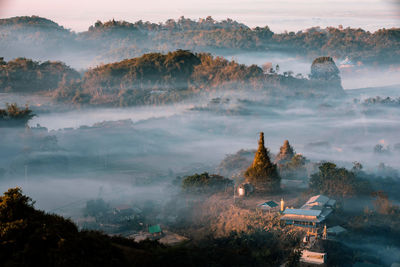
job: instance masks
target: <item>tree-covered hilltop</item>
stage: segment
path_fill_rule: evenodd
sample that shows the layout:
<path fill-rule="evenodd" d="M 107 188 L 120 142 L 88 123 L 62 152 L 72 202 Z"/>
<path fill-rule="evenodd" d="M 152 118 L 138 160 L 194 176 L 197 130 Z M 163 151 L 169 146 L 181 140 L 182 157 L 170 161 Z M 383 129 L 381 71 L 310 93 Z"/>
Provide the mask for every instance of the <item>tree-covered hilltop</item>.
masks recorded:
<path fill-rule="evenodd" d="M 200 64 L 201 60 L 197 55 L 183 50 L 167 53 L 169 54 L 153 53 L 149 53 L 137 58 L 130 59 L 115 63 L 103 65 L 87 71 L 84 76 L 80 81 L 69 83 L 64 83 L 53 93 L 56 100 L 71 102 L 75 104 L 92 104 L 125 106 L 143 104 L 155 104 L 175 102 L 183 99 L 189 88 L 191 75 L 193 74 L 195 66 Z"/>
<path fill-rule="evenodd" d="M 18 28 L 22 29 L 24 27 L 37 27 L 50 29 L 54 29 L 62 31 L 68 31 L 63 27 L 52 21 L 48 19 L 36 16 L 20 16 L 18 17 L 14 17 L 6 19 L 0 19 L 0 26 L 8 26 L 16 29 Z"/>
<path fill-rule="evenodd" d="M 78 72 L 61 62 L 57 62 L 47 61 L 42 63 L 24 58 L 18 58 L 7 62 L 0 56 L 0 92 L 15 92 L 32 93 L 34 92 L 51 90 L 57 88 L 61 82 L 68 82 L 81 77 Z"/>
<path fill-rule="evenodd" d="M 344 168 L 339 168 L 333 163 L 329 162 L 325 162 L 319 167 L 319 171 L 313 174 L 310 179 L 309 184 L 310 190 L 314 193 L 327 195 L 332 197 L 343 198 L 347 198 L 370 193 L 371 191 L 370 185 L 368 181 L 357 172 L 361 171 L 354 167 L 352 171 L 350 171 Z"/>
<path fill-rule="evenodd" d="M 144 54 L 140 57 L 129 59 L 114 63 L 102 65 L 87 71 L 81 80 L 73 80 L 69 82 L 63 82 L 53 94 L 55 100 L 82 105 L 100 105 L 123 106 L 150 104 L 161 104 L 177 102 L 195 96 L 220 90 L 246 90 L 257 91 L 271 96 L 305 98 L 345 95 L 340 84 L 331 84 L 330 80 L 325 81 L 296 78 L 290 75 L 280 75 L 276 73 L 264 73 L 262 69 L 255 65 L 248 66 L 206 53 L 195 53 L 185 50 L 178 50 L 167 54 L 155 53 Z"/>
<path fill-rule="evenodd" d="M 0 197 L 0 260 L 3 266 L 93 266 L 97 264 L 100 266 L 123 266 L 126 262 L 120 249 L 113 245 L 110 239 L 106 236 L 97 232 L 79 231 L 74 223 L 60 216 L 46 213 L 34 208 L 32 199 L 22 194 L 21 188 L 11 188 Z"/>
<path fill-rule="evenodd" d="M 317 57 L 313 62 L 312 61 L 310 78 L 312 79 L 319 80 L 332 81 L 336 81 L 340 83 L 339 69 L 337 67 L 332 57 Z"/>
<path fill-rule="evenodd" d="M 329 88 L 340 88 L 342 87 L 341 83 L 340 72 L 335 63 L 332 57 L 328 57 L 318 57 L 312 62 L 311 69 L 310 79 L 317 83 L 321 82 L 321 86 L 327 86 L 327 81 L 329 84 Z"/>
<path fill-rule="evenodd" d="M 35 55 L 35 59 L 46 60 L 51 56 L 57 57 L 62 54 L 70 53 L 72 48 L 76 53 L 76 48 L 80 46 L 76 40 L 77 35 L 69 30 L 48 19 L 36 16 L 21 16 L 4 19 L 0 19 L 0 56 L 7 57 L 8 59 L 20 57 L 24 57 L 33 58 Z"/>
<path fill-rule="evenodd" d="M 221 21 L 217 21 L 210 17 L 203 19 L 193 20 L 182 17 L 177 20 L 171 19 L 159 24 L 148 22 L 138 21 L 134 23 L 113 20 L 104 22 L 98 21 L 86 31 L 79 33 L 72 32 L 47 19 L 33 16 L 31 17 L 17 17 L 0 20 L 0 52 L 17 57 L 27 53 L 41 57 L 47 54 L 57 55 L 61 52 L 72 54 L 76 54 L 79 58 L 86 57 L 100 61 L 112 62 L 141 55 L 145 53 L 157 51 L 161 52 L 182 49 L 211 52 L 222 51 L 246 51 L 287 52 L 302 57 L 313 58 L 324 55 L 328 55 L 337 58 L 348 58 L 354 62 L 384 64 L 398 64 L 400 57 L 400 28 L 382 29 L 372 33 L 362 29 L 329 27 L 324 29 L 316 27 L 296 32 L 273 33 L 268 26 L 251 28 L 245 25 L 229 19 Z"/>
<path fill-rule="evenodd" d="M 186 18 L 182 16 L 177 20 L 172 19 L 168 19 L 165 23 L 159 23 L 159 24 L 148 22 L 144 22 L 140 20 L 134 23 L 123 21 L 115 21 L 114 19 L 106 22 L 97 21 L 95 24 L 89 27 L 88 32 L 104 31 L 111 28 L 121 28 L 134 29 L 142 31 L 163 31 L 167 30 L 172 31 L 199 30 L 208 30 L 225 29 L 229 30 L 236 29 L 249 29 L 249 27 L 244 24 L 228 19 L 220 21 L 216 21 L 210 16 L 205 18 L 201 18 L 197 21 Z"/>
<path fill-rule="evenodd" d="M 233 181 L 229 179 L 219 175 L 213 174 L 209 175 L 207 172 L 200 174 L 196 174 L 189 176 L 184 177 L 182 181 L 182 189 L 187 192 L 207 193 L 211 193 L 219 191 L 225 190 L 229 187 L 233 187 Z"/>
<path fill-rule="evenodd" d="M 22 127 L 26 125 L 30 119 L 32 119 L 35 115 L 29 108 L 27 105 L 24 109 L 18 107 L 17 104 L 8 104 L 7 102 L 5 109 L 0 109 L 0 127 Z"/>

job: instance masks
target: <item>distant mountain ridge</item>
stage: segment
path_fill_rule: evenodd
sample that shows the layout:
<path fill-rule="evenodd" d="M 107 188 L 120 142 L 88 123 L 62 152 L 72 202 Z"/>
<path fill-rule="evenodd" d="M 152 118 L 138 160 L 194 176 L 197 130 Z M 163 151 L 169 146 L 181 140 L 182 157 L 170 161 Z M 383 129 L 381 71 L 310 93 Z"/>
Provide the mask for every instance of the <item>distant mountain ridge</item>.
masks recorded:
<path fill-rule="evenodd" d="M 38 60 L 62 60 L 71 65 L 85 67 L 92 66 L 101 62 L 113 62 L 142 55 L 151 52 L 165 52 L 180 49 L 185 49 L 197 52 L 223 53 L 227 51 L 234 51 L 283 52 L 310 59 L 321 56 L 330 56 L 336 58 L 346 58 L 359 64 L 398 64 L 400 60 L 400 28 L 381 29 L 373 33 L 359 29 L 329 27 L 324 29 L 316 27 L 296 32 L 274 33 L 268 26 L 251 28 L 241 23 L 230 19 L 217 21 L 210 17 L 197 20 L 193 20 L 182 17 L 177 20 L 170 19 L 163 23 L 155 23 L 139 21 L 134 23 L 112 20 L 105 22 L 97 21 L 86 31 L 77 33 L 69 30 L 50 20 L 36 16 L 26 17 L 5 18 L 0 20 L 0 54 L 8 60 L 22 56 Z M 70 63 L 79 61 L 79 64 Z"/>

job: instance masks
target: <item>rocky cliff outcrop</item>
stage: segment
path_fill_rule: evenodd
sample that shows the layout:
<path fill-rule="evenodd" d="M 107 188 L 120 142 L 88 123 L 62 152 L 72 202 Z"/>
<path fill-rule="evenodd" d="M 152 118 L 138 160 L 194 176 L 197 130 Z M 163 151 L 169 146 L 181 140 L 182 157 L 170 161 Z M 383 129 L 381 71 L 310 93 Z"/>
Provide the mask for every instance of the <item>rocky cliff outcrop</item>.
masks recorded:
<path fill-rule="evenodd" d="M 310 80 L 313 81 L 314 85 L 319 87 L 329 95 L 345 95 L 341 82 L 340 72 L 335 63 L 332 57 L 318 57 L 312 62 L 311 69 Z"/>

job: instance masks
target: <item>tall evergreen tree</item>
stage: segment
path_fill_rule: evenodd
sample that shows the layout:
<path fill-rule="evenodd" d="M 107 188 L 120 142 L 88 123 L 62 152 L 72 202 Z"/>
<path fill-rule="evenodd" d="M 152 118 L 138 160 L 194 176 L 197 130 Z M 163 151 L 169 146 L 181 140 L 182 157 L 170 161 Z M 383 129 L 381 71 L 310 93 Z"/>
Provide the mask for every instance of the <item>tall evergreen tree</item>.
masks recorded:
<path fill-rule="evenodd" d="M 245 173 L 246 181 L 250 183 L 255 187 L 256 191 L 274 191 L 280 189 L 280 183 L 281 179 L 277 170 L 277 165 L 271 162 L 268 149 L 264 146 L 264 134 L 262 131 L 260 134 L 260 139 L 258 143 L 258 149 L 255 155 L 254 161 L 251 166 L 247 169 Z"/>

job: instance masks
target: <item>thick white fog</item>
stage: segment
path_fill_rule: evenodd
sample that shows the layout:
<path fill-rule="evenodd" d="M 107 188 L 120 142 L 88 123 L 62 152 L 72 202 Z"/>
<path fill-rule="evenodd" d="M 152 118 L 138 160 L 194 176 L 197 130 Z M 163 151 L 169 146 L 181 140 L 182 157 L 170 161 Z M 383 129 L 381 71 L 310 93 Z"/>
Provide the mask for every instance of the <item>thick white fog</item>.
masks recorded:
<path fill-rule="evenodd" d="M 285 139 L 289 140 L 297 152 L 314 161 L 332 161 L 342 166 L 351 167 L 354 161 L 360 161 L 368 171 L 375 171 L 379 163 L 395 168 L 400 168 L 398 145 L 400 141 L 400 111 L 397 107 L 383 105 L 367 106 L 353 102 L 353 98 L 362 99 L 377 95 L 394 97 L 399 95 L 400 87 L 395 87 L 349 90 L 349 98 L 319 103 L 295 102 L 282 107 L 264 104 L 262 100 L 248 104 L 239 101 L 234 95 L 229 103 L 217 108 L 205 101 L 170 106 L 103 109 L 82 109 L 66 111 L 43 105 L 45 98 L 31 99 L 32 107 L 38 111 L 37 116 L 30 123 L 33 129 L 20 132 L 4 128 L 0 129 L 3 140 L 1 152 L 0 168 L 6 169 L 6 174 L 0 182 L 0 189 L 4 191 L 10 186 L 21 185 L 26 192 L 36 200 L 38 208 L 73 216 L 75 209 L 58 209 L 71 202 L 74 207 L 82 206 L 85 200 L 98 196 L 100 188 L 111 193 L 103 196 L 110 199 L 127 196 L 130 202 L 134 196 L 145 196 L 148 189 L 142 185 L 148 180 L 163 184 L 162 189 L 176 176 L 206 171 L 213 172 L 224 157 L 241 149 L 256 149 L 259 131 L 265 132 L 266 146 L 275 154 Z M 21 103 L 27 99 L 14 95 L 2 94 L 2 102 L 17 100 Z M 374 153 L 374 146 L 382 144 L 385 153 Z M 242 112 L 232 114 L 228 111 L 239 107 Z M 48 129 L 44 131 L 35 128 L 37 124 Z M 125 190 L 113 195 L 120 187 Z M 50 139 L 45 136 L 54 136 L 56 140 Z"/>
<path fill-rule="evenodd" d="M 78 128 L 83 125 L 90 126 L 96 123 L 104 121 L 123 120 L 130 119 L 134 122 L 154 118 L 158 118 L 169 117 L 176 114 L 180 114 L 194 105 L 174 105 L 172 106 L 163 107 L 151 106 L 147 106 L 131 108 L 117 108 L 99 109 L 77 110 L 62 112 L 53 112 L 41 115 L 32 119 L 29 124 L 32 126 L 39 124 L 51 130 L 56 130 L 64 128 Z"/>
<path fill-rule="evenodd" d="M 12 203 L 26 199 L 4 196 L 6 211 L 2 224 L 8 226 L 3 256 L 11 252 L 6 264 L 30 263 L 33 255 L 54 263 L 66 263 L 65 253 L 71 254 L 71 262 L 89 262 L 107 257 L 115 264 L 123 257 L 123 265 L 171 260 L 178 266 L 182 262 L 196 265 L 201 256 L 215 265 L 230 265 L 234 253 L 237 265 L 293 265 L 307 257 L 302 251 L 327 253 L 317 258 L 330 266 L 372 265 L 393 266 L 400 262 L 400 196 L 400 66 L 396 60 L 399 56 L 400 0 L 292 0 L 191 0 L 149 1 L 0 0 L 0 194 L 18 186 L 33 202 L 34 208 L 46 212 L 44 217 Z M 74 223 L 79 231 L 69 224 L 47 214 L 60 215 Z M 13 226 L 35 233 L 28 238 Z M 313 218 L 303 219 L 311 211 L 318 211 Z M 45 254 L 36 253 L 36 242 Z"/>
<path fill-rule="evenodd" d="M 22 106 L 27 102 L 37 115 L 29 123 L 28 128 L 0 128 L 0 191 L 5 192 L 8 188 L 18 186 L 35 201 L 36 208 L 70 218 L 81 227 L 86 227 L 85 220 L 91 220 L 84 216 L 88 201 L 102 199 L 112 208 L 125 205 L 145 211 L 153 210 L 156 216 L 150 221 L 163 224 L 175 220 L 178 213 L 187 216 L 185 197 L 180 194 L 179 177 L 206 172 L 220 174 L 218 166 L 228 154 L 233 154 L 243 149 L 256 150 L 259 132 L 264 132 L 266 147 L 275 155 L 286 138 L 296 150 L 312 162 L 307 167 L 307 174 L 315 172 L 317 162 L 330 161 L 341 167 L 352 168 L 354 162 L 361 162 L 367 175 L 376 174 L 371 180 L 378 181 L 383 177 L 398 177 L 400 149 L 400 111 L 399 107 L 400 85 L 346 90 L 347 96 L 333 99 L 301 100 L 273 99 L 244 90 L 236 92 L 218 90 L 210 95 L 180 104 L 159 106 L 143 106 L 124 108 L 73 108 L 52 102 L 50 98 L 5 93 L 0 95 L 0 105 L 15 102 Z M 346 246 L 384 257 L 387 264 L 397 260 L 398 246 L 388 247 L 382 239 L 373 246 L 345 241 Z M 308 64 L 303 62 L 296 65 L 296 59 L 291 59 L 284 63 L 280 63 L 282 72 L 291 67 L 299 71 Z M 350 209 L 362 212 L 371 200 L 354 199 L 360 203 Z M 303 181 L 294 190 L 301 192 L 307 188 L 307 177 L 302 177 Z M 382 97 L 372 104 L 365 102 L 369 97 Z M 248 55 L 242 58 L 236 55 L 238 61 L 255 60 Z M 173 217 L 167 212 L 171 205 L 175 209 Z M 258 64 L 262 64 L 264 59 L 260 54 Z M 281 185 L 286 186 L 289 180 L 283 180 Z M 369 237 L 361 236 L 359 240 L 368 240 Z M 211 101 L 216 97 L 220 97 L 222 101 Z M 379 101 L 391 96 L 391 101 Z M 389 188 L 392 195 L 395 189 Z"/>
<path fill-rule="evenodd" d="M 343 89 L 350 89 L 385 86 L 396 85 L 400 85 L 400 69 L 389 66 L 375 66 L 361 65 L 359 66 L 355 63 L 348 64 L 345 58 L 337 58 L 335 61 L 340 70 Z M 225 54 L 222 55 L 228 59 L 232 59 L 240 63 L 248 65 L 255 64 L 261 66 L 267 63 L 271 63 L 273 67 L 279 64 L 280 73 L 292 71 L 294 75 L 301 74 L 306 78 L 310 73 L 310 68 L 312 63 L 312 59 L 303 58 L 283 53 L 271 52 L 247 52 L 249 53 Z"/>

